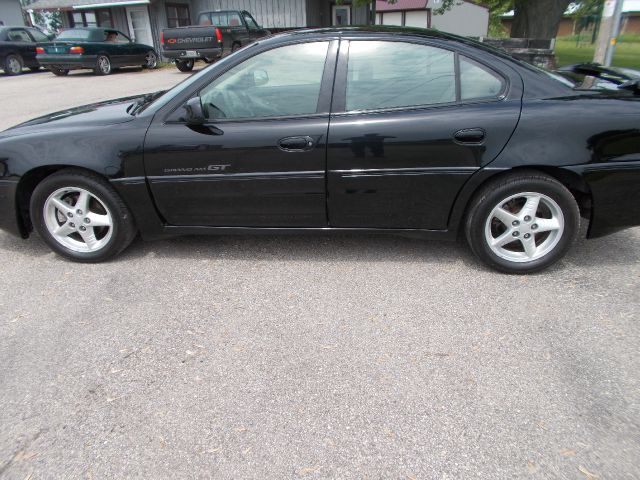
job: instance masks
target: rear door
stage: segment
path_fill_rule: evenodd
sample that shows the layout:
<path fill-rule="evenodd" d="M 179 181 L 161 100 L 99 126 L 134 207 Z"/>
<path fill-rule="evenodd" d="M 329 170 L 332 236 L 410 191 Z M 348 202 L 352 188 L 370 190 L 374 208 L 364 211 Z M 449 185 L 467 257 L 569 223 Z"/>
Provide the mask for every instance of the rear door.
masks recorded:
<path fill-rule="evenodd" d="M 205 79 L 187 95 L 199 97 L 207 118 L 206 124 L 198 126 L 188 125 L 181 117 L 187 96 L 176 100 L 177 104 L 168 106 L 172 113 L 161 112 L 157 113 L 145 139 L 145 168 L 152 193 L 159 211 L 169 225 L 193 226 L 292 227 L 321 227 L 327 225 L 325 180 L 326 158 L 326 137 L 338 40 L 329 40 L 289 44 L 255 52 L 249 57 L 245 56 L 223 73 Z M 304 69 L 300 68 L 300 59 L 304 59 Z"/>
<path fill-rule="evenodd" d="M 451 208 L 461 187 L 479 168 L 495 158 L 507 142 L 517 123 L 521 107 L 521 77 L 500 72 L 472 57 L 452 49 L 450 45 L 433 44 L 422 40 L 397 41 L 354 39 L 341 45 L 329 134 L 328 161 L 328 213 L 330 225 L 336 227 L 446 229 Z"/>
<path fill-rule="evenodd" d="M 32 66 L 36 64 L 36 58 L 35 43 L 31 37 L 24 28 L 13 28 L 8 31 L 7 37 L 8 41 L 12 43 L 16 51 L 20 54 L 24 61 L 25 66 Z"/>

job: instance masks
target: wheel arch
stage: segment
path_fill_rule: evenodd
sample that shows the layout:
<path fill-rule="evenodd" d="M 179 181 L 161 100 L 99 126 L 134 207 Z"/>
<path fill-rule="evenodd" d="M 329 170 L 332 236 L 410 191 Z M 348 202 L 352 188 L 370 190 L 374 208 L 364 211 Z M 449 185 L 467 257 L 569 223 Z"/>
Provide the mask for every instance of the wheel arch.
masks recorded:
<path fill-rule="evenodd" d="M 16 211 L 20 230 L 23 237 L 27 238 L 33 229 L 30 216 L 30 204 L 32 195 L 36 187 L 46 178 L 63 170 L 76 171 L 87 173 L 98 176 L 106 180 L 108 180 L 105 176 L 94 170 L 82 167 L 71 165 L 47 165 L 34 168 L 24 173 L 21 177 L 16 190 Z"/>
<path fill-rule="evenodd" d="M 503 177 L 517 173 L 542 173 L 556 180 L 568 189 L 577 202 L 582 217 L 591 220 L 592 212 L 592 195 L 591 190 L 584 178 L 574 171 L 561 167 L 542 165 L 525 165 L 502 170 L 497 170 L 488 175 L 484 175 L 480 182 L 474 182 L 466 192 L 464 187 L 455 204 L 450 217 L 450 229 L 454 230 L 456 236 L 464 235 L 464 220 L 469 212 L 469 207 L 480 190 L 485 187 L 488 183 L 497 181 Z"/>

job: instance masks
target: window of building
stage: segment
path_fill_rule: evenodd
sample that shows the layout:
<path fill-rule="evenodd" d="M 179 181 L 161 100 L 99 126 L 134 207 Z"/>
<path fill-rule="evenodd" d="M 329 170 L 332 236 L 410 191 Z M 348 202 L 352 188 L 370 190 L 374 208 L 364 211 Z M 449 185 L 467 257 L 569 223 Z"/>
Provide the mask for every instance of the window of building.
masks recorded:
<path fill-rule="evenodd" d="M 167 3 L 166 5 L 167 23 L 168 27 L 172 28 L 177 27 L 188 26 L 191 24 L 189 7 L 185 4 L 177 4 Z"/>
<path fill-rule="evenodd" d="M 70 23 L 72 27 L 90 27 L 95 26 L 108 27 L 113 27 L 113 23 L 111 11 L 108 9 L 97 10 L 70 12 L 69 15 Z"/>

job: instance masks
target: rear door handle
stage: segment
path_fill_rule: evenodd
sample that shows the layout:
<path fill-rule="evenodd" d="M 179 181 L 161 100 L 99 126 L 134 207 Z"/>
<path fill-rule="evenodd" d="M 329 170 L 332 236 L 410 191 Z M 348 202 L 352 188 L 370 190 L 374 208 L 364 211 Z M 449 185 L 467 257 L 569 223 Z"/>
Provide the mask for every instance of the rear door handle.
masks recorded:
<path fill-rule="evenodd" d="M 293 137 L 287 137 L 283 138 L 278 141 L 278 145 L 281 150 L 291 152 L 299 152 L 311 150 L 315 147 L 315 142 L 313 138 L 309 136 L 295 136 Z"/>
<path fill-rule="evenodd" d="M 458 131 L 453 135 L 454 139 L 457 143 L 466 144 L 479 144 L 483 142 L 487 133 L 481 128 L 470 128 L 468 129 L 463 129 Z"/>

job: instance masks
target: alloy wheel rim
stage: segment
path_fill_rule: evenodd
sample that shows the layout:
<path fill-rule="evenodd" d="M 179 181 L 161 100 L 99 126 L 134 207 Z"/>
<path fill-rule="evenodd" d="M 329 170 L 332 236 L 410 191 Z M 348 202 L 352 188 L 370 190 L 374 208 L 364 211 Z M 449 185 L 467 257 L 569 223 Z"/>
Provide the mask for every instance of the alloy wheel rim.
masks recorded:
<path fill-rule="evenodd" d="M 522 192 L 508 197 L 497 204 L 490 213 L 485 224 L 485 240 L 492 252 L 499 257 L 512 262 L 523 263 L 535 261 L 549 254 L 557 245 L 561 239 L 564 231 L 564 216 L 560 207 L 554 200 L 543 194 L 532 192 Z"/>
<path fill-rule="evenodd" d="M 54 191 L 45 201 L 43 213 L 46 227 L 53 239 L 63 246 L 75 252 L 84 253 L 97 252 L 106 246 L 112 238 L 114 227 L 112 215 L 104 202 L 95 195 L 84 189 L 76 187 L 66 187 Z"/>
<path fill-rule="evenodd" d="M 101 56 L 99 60 L 99 65 L 102 72 L 106 74 L 110 72 L 110 63 L 108 58 L 104 56 Z"/>
<path fill-rule="evenodd" d="M 155 54 L 153 53 L 149 53 L 146 58 L 148 68 L 153 68 L 156 66 L 157 62 L 157 58 Z"/>
<path fill-rule="evenodd" d="M 18 73 L 21 71 L 21 67 L 20 63 L 18 59 L 14 57 L 10 57 L 8 61 L 9 70 L 13 73 Z"/>

